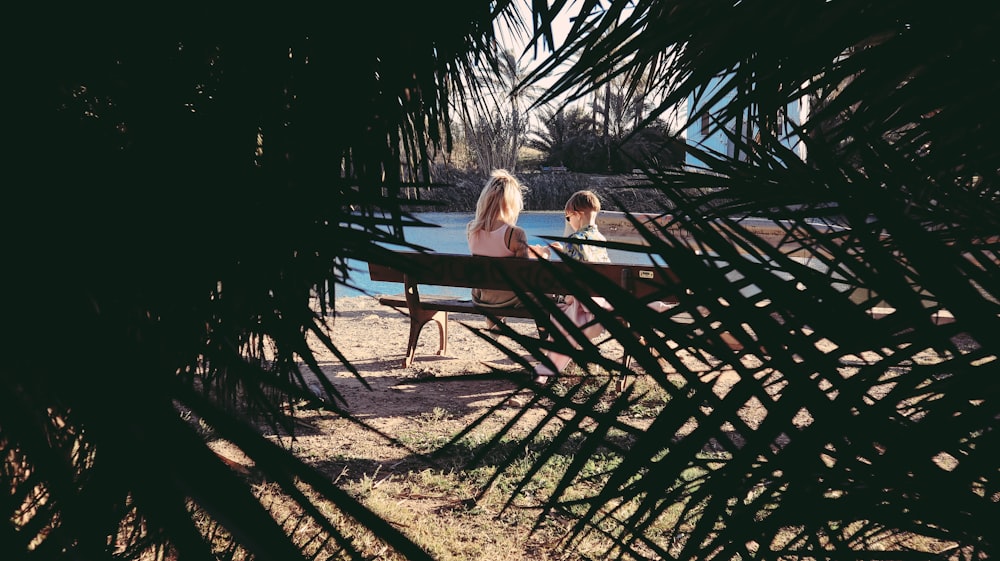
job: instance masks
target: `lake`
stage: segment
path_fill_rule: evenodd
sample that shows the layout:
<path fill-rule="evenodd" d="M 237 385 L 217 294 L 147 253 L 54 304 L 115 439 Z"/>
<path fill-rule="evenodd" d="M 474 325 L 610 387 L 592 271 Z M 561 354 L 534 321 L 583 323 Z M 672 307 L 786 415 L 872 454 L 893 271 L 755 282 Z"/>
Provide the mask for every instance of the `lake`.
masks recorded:
<path fill-rule="evenodd" d="M 444 213 L 426 212 L 413 214 L 419 219 L 439 227 L 414 227 L 405 230 L 407 240 L 442 253 L 469 254 L 465 233 L 466 224 L 472 219 L 474 213 Z M 551 236 L 558 237 L 568 235 L 564 230 L 566 226 L 564 211 L 525 211 L 519 216 L 518 225 L 527 231 L 529 244 L 542 244 L 549 243 L 540 236 Z M 349 282 L 356 284 L 357 288 L 341 285 L 336 288 L 336 297 L 360 296 L 364 294 L 363 290 L 371 294 L 395 294 L 401 292 L 401 286 L 395 283 L 374 282 L 369 279 L 367 263 L 363 261 L 349 260 L 352 271 Z M 470 288 L 440 287 L 428 286 L 421 289 L 423 293 L 456 296 L 468 296 Z M 635 262 L 639 256 L 625 252 L 610 251 L 612 260 L 618 262 Z"/>

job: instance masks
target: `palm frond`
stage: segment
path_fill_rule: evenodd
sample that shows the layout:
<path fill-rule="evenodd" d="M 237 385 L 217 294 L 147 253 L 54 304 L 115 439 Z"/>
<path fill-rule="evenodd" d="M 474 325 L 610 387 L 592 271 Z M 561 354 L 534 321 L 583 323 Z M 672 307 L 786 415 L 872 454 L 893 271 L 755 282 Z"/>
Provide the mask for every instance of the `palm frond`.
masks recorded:
<path fill-rule="evenodd" d="M 645 2 L 601 8 L 585 2 L 570 34 L 542 69 L 570 63 L 548 95 L 580 95 L 617 76 L 639 77 L 641 68 L 669 59 L 673 80 L 661 107 L 691 99 L 690 122 L 705 116 L 728 133 L 734 156 L 690 147 L 702 167 L 650 170 L 650 179 L 669 199 L 672 222 L 648 225 L 644 243 L 633 251 L 654 255 L 682 280 L 677 306 L 661 314 L 608 288 L 614 309 L 633 320 L 627 329 L 606 315 L 606 326 L 672 399 L 650 426 L 631 434 L 620 465 L 601 479 L 599 490 L 583 500 L 549 496 L 544 511 L 577 519 L 568 542 L 593 531 L 615 539 L 613 554 L 628 558 L 816 557 L 854 559 L 887 547 L 897 555 L 931 556 L 944 547 L 963 556 L 990 556 L 997 546 L 983 518 L 995 508 L 996 436 L 996 349 L 999 314 L 996 195 L 998 157 L 994 118 L 983 111 L 997 95 L 996 81 L 981 74 L 998 63 L 986 30 L 998 17 L 995 8 L 962 4 L 944 14 L 934 7 L 903 2 Z M 583 454 L 608 444 L 608 426 L 584 429 L 572 421 L 535 462 L 543 466 L 570 438 L 594 439 Z M 805 96 L 813 103 L 813 114 L 782 132 L 771 117 Z M 612 423 L 592 410 L 592 401 L 554 400 L 554 406 Z M 583 366 L 606 362 L 594 345 L 585 345 L 572 356 Z M 778 244 L 754 231 L 757 218 L 784 229 Z M 564 473 L 561 490 L 585 481 L 579 462 Z M 790 137 L 806 145 L 805 161 L 786 145 Z M 626 392 L 615 398 L 627 403 L 637 398 Z"/>
<path fill-rule="evenodd" d="M 507 16 L 509 2 L 398 6 L 391 10 L 364 4 L 345 6 L 338 19 L 373 27 L 363 36 L 322 28 L 312 11 L 250 12 L 239 25 L 208 7 L 189 12 L 176 5 L 155 26 L 95 7 L 48 14 L 22 13 L 25 26 L 10 37 L 25 48 L 8 72 L 19 93 L 12 106 L 12 176 L 32 178 L 12 193 L 9 204 L 32 212 L 7 213 L 2 234 L 19 240 L 7 255 L 13 272 L 3 280 L 12 352 L 0 370 L 0 447 L 5 516 L 3 558 L 136 556 L 158 550 L 188 558 L 214 558 L 212 535 L 228 535 L 238 549 L 261 559 L 313 558 L 317 542 L 357 558 L 354 544 L 332 527 L 317 505 L 327 500 L 409 558 L 428 558 L 424 552 L 293 456 L 267 443 L 251 427 L 260 417 L 287 432 L 295 426 L 287 414 L 303 399 L 316 400 L 298 366 L 298 356 L 317 374 L 336 411 L 338 394 L 312 361 L 308 341 L 314 337 L 336 353 L 317 294 L 347 279 L 350 259 L 388 259 L 385 244 L 407 245 L 401 229 L 416 220 L 403 211 L 408 186 L 431 184 L 430 163 L 434 153 L 450 149 L 449 88 L 490 46 L 495 18 Z M 254 496 L 247 476 L 231 471 L 207 446 L 199 425 L 225 437 L 250 456 L 326 534 L 307 545 L 291 541 L 281 520 Z M 44 32 L 30 23 L 45 20 Z"/>

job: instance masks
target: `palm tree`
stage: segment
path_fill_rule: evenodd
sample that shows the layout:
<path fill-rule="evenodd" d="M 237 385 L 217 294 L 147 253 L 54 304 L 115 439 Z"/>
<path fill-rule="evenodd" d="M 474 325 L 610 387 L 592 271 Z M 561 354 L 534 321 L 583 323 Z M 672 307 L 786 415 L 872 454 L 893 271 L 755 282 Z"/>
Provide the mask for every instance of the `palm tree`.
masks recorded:
<path fill-rule="evenodd" d="M 540 88 L 533 86 L 523 87 L 522 83 L 527 71 L 510 49 L 501 49 L 485 70 L 477 73 L 470 78 L 470 89 L 474 89 L 477 94 L 459 104 L 458 112 L 461 118 L 469 147 L 482 172 L 487 173 L 498 168 L 516 171 L 520 149 L 525 146 L 530 128 L 528 106 L 538 94 Z"/>
<path fill-rule="evenodd" d="M 298 368 L 296 356 L 310 357 L 305 340 L 314 336 L 334 348 L 311 296 L 347 276 L 347 259 L 389 259 L 379 241 L 402 241 L 400 225 L 413 220 L 399 211 L 398 193 L 407 186 L 428 183 L 431 154 L 451 144 L 447 83 L 472 70 L 475 53 L 488 51 L 494 20 L 510 10 L 507 2 L 394 6 L 391 11 L 367 2 L 343 5 L 328 22 L 311 10 L 254 11 L 246 6 L 238 21 L 204 6 L 158 14 L 155 23 L 97 7 L 10 14 L 22 23 L 7 36 L 18 52 L 5 69 L 14 95 L 8 105 L 9 177 L 3 234 L 9 243 L 4 281 L 7 355 L 0 370 L 0 505 L 6 522 L 0 525 L 0 558 L 9 559 L 98 559 L 164 555 L 203 560 L 233 554 L 211 551 L 211 535 L 227 535 L 257 559 L 310 558 L 313 552 L 293 542 L 243 480 L 210 452 L 198 430 L 200 421 L 244 450 L 346 556 L 358 553 L 316 505 L 325 500 L 371 529 L 409 558 L 429 556 L 313 469 L 261 436 L 249 418 L 288 428 L 291 417 L 280 404 L 317 401 Z M 339 408 L 339 393 L 310 361 L 322 384 L 328 407 Z M 342 22 L 371 28 L 368 34 L 342 33 Z"/>
<path fill-rule="evenodd" d="M 705 170 L 649 168 L 649 178 L 673 203 L 668 223 L 687 231 L 699 252 L 667 227 L 648 229 L 649 249 L 672 267 L 686 288 L 673 311 L 659 315 L 609 289 L 609 299 L 633 321 L 626 328 L 605 315 L 606 325 L 673 399 L 647 429 L 631 428 L 616 416 L 642 397 L 626 393 L 611 412 L 594 412 L 577 389 L 546 395 L 572 419 L 535 466 L 551 460 L 558 445 L 579 438 L 584 450 L 620 452 L 621 466 L 607 474 L 586 474 L 581 460 L 566 471 L 561 487 L 543 504 L 545 515 L 563 514 L 579 522 L 566 537 L 568 544 L 590 531 L 613 537 L 618 545 L 607 555 L 645 559 L 824 558 L 913 557 L 992 558 L 998 551 L 991 522 L 997 513 L 998 432 L 996 339 L 1000 329 L 997 184 L 1000 154 L 991 107 L 997 95 L 998 52 L 990 31 L 1000 16 L 996 6 L 966 3 L 948 7 L 907 2 L 702 2 L 678 0 L 633 2 L 597 6 L 587 29 L 574 28 L 544 68 L 572 64 L 539 102 L 565 95 L 582 98 L 616 76 L 641 77 L 642 69 L 669 58 L 676 86 L 662 95 L 661 111 L 692 95 L 733 96 L 729 105 L 707 110 L 715 123 L 746 121 L 761 136 L 755 143 L 737 133 L 735 156 L 697 151 Z M 807 162 L 783 144 L 770 120 L 796 98 L 820 99 L 819 109 L 793 131 L 807 146 Z M 788 233 L 775 244 L 743 224 L 746 217 L 768 217 Z M 624 371 L 591 346 L 573 355 L 581 366 Z M 586 497 L 561 492 L 597 480 L 601 489 Z M 724 342 L 728 336 L 739 341 L 735 355 Z M 748 413 L 758 405 L 767 411 L 762 419 Z M 636 336 L 650 344 L 646 355 Z"/>
<path fill-rule="evenodd" d="M 584 163 L 572 160 L 584 158 L 588 159 L 600 155 L 584 149 L 585 144 L 597 138 L 592 131 L 592 123 L 580 106 L 574 107 L 543 110 L 539 120 L 542 126 L 528 139 L 527 146 L 545 154 L 545 161 L 550 164 L 568 166 L 574 170 L 581 170 Z"/>

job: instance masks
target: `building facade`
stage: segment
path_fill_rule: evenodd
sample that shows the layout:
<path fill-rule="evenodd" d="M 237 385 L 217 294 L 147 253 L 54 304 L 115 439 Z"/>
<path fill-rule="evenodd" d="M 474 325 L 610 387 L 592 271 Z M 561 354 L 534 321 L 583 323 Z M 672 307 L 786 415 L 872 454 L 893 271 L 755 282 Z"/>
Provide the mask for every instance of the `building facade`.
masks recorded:
<path fill-rule="evenodd" d="M 737 154 L 737 147 L 734 138 L 759 139 L 759 131 L 745 111 L 742 119 L 733 119 L 724 123 L 715 122 L 712 117 L 733 100 L 733 91 L 714 101 L 708 111 L 700 115 L 703 106 L 715 98 L 721 81 L 717 79 L 712 82 L 707 90 L 699 95 L 690 95 L 686 103 L 686 115 L 696 116 L 686 129 L 686 141 L 688 145 L 716 155 L 747 160 L 748 154 Z M 800 98 L 787 104 L 783 112 L 775 116 L 775 133 L 782 144 L 793 151 L 802 159 L 806 160 L 806 147 L 796 133 L 798 125 L 807 118 L 809 110 L 808 98 Z M 685 157 L 685 165 L 692 167 L 704 167 L 704 163 L 689 150 Z"/>

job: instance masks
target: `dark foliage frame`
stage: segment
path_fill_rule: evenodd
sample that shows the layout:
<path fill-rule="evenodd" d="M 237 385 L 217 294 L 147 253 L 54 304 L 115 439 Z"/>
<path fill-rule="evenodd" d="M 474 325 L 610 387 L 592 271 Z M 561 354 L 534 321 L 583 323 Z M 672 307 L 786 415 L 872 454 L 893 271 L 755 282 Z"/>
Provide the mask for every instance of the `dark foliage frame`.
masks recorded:
<path fill-rule="evenodd" d="M 673 398 L 649 429 L 634 432 L 616 423 L 615 413 L 638 397 L 626 392 L 615 409 L 599 414 L 577 392 L 539 394 L 575 419 L 539 458 L 541 464 L 573 437 L 586 443 L 548 506 L 579 521 L 567 541 L 595 531 L 613 538 L 621 558 L 881 558 L 887 542 L 893 557 L 990 558 L 996 550 L 997 447 L 997 118 L 987 111 L 997 97 L 996 7 L 970 2 L 941 7 L 914 2 L 744 2 L 664 1 L 549 3 L 532 2 L 541 41 L 555 12 L 570 8 L 585 13 L 539 74 L 576 58 L 548 95 L 579 95 L 617 75 L 637 79 L 643 69 L 667 67 L 676 78 L 663 99 L 662 112 L 719 77 L 735 99 L 710 120 L 759 119 L 759 141 L 734 136 L 744 160 L 701 152 L 706 170 L 647 169 L 651 184 L 669 198 L 671 218 L 697 241 L 697 251 L 667 228 L 649 232 L 647 250 L 663 259 L 690 288 L 673 311 L 659 315 L 609 288 L 608 299 L 635 320 L 625 329 L 605 315 L 606 325 Z M 241 447 L 350 555 L 358 555 L 297 486 L 302 481 L 413 559 L 428 555 L 323 478 L 250 430 L 238 411 L 264 411 L 274 423 L 289 422 L 276 405 L 288 397 L 311 399 L 293 359 L 312 332 L 332 346 L 308 300 L 315 288 L 346 276 L 346 258 L 389 259 L 377 241 L 398 240 L 400 188 L 429 182 L 429 154 L 448 147 L 448 78 L 490 52 L 491 25 L 510 6 L 457 2 L 383 10 L 363 4 L 345 6 L 323 29 L 312 12 L 259 13 L 255 25 L 236 26 L 215 14 L 200 14 L 197 27 L 166 16 L 159 27 L 89 12 L 57 16 L 24 14 L 12 76 L 10 178 L 17 178 L 3 223 L 10 264 L 4 278 L 9 353 L 0 369 L 0 451 L 4 453 L 1 544 L 15 557 L 128 558 L 165 545 L 187 558 L 214 558 L 190 510 L 210 518 L 257 558 L 293 559 L 312 555 L 289 540 L 240 478 L 212 456 L 177 409 L 188 409 Z M 623 459 L 591 498 L 564 500 L 559 493 L 579 480 L 586 453 L 611 448 Z M 806 163 L 783 147 L 769 117 L 804 95 L 819 108 L 795 131 L 808 146 Z M 785 242 L 776 247 L 740 224 L 749 215 L 787 223 Z M 622 369 L 586 344 L 573 354 L 578 364 Z M 342 27 L 372 21 L 379 32 L 358 39 Z M 740 381 L 723 390 L 712 373 L 732 369 Z M 258 350 L 263 341 L 274 341 L 276 360 L 263 364 Z M 768 410 L 762 423 L 741 414 L 750 403 Z M 931 539 L 944 550 L 913 549 L 911 536 Z M 744 344 L 736 355 L 723 351 L 722 332 Z M 703 370 L 676 359 L 679 349 L 702 360 Z M 682 313 L 697 318 L 696 329 L 669 321 Z M 326 385 L 328 406 L 337 405 L 336 387 Z M 943 310 L 955 321 L 932 321 Z"/>

